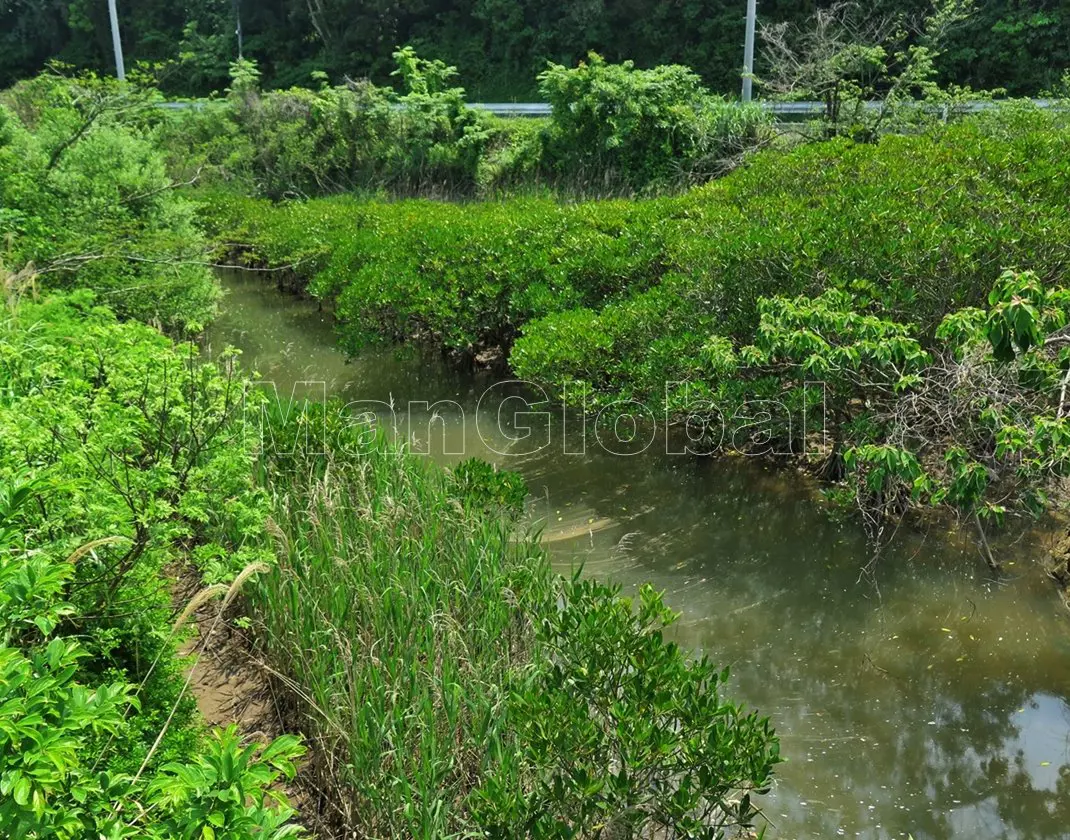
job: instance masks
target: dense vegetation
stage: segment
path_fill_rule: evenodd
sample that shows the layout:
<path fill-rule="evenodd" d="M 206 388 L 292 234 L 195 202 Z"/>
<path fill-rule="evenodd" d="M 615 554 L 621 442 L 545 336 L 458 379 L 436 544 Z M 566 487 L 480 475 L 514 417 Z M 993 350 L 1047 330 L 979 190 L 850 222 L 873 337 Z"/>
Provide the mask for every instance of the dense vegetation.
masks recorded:
<path fill-rule="evenodd" d="M 346 347 L 418 337 L 468 357 L 491 344 L 504 345 L 514 372 L 560 394 L 585 394 L 588 408 L 627 398 L 646 401 L 653 416 L 723 415 L 728 438 L 711 429 L 706 446 L 732 441 L 737 427 L 755 427 L 746 406 L 756 400 L 779 400 L 785 416 L 765 422 L 756 438 L 735 438 L 736 447 L 798 452 L 807 432 L 786 415 L 805 406 L 804 379 L 822 379 L 830 392 L 823 416 L 831 450 L 822 469 L 837 479 L 851 467 L 859 502 L 876 523 L 914 501 L 941 504 L 999 519 L 1006 510 L 1038 509 L 1037 481 L 1064 468 L 1060 382 L 1066 363 L 1039 336 L 1059 328 L 1063 302 L 1060 285 L 1070 259 L 1070 220 L 1064 198 L 1070 177 L 1066 164 L 1070 136 L 1059 115 L 1018 106 L 981 117 L 864 145 L 841 140 L 758 154 L 739 172 L 685 195 L 640 202 L 595 202 L 570 205 L 527 199 L 471 206 L 405 202 L 389 204 L 338 199 L 277 204 L 218 194 L 204 197 L 205 211 L 227 241 L 251 243 L 251 258 L 292 266 L 314 293 L 334 302 Z M 955 402 L 963 427 L 950 430 L 929 418 L 923 433 L 897 410 L 920 393 L 938 402 L 933 415 Z M 1027 288 L 1031 322 L 1000 322 L 1021 299 Z M 1013 361 L 1019 384 L 996 386 L 999 365 Z M 965 354 L 976 363 L 956 381 L 947 366 Z M 997 329 L 1029 337 L 1008 345 Z M 1009 496 L 1007 480 L 1025 478 Z M 1000 277 L 1006 267 L 1030 274 Z"/>
<path fill-rule="evenodd" d="M 277 778 L 293 775 L 293 761 L 302 751 L 290 737 L 262 750 L 241 745 L 234 731 L 207 737 L 198 721 L 175 651 L 185 634 L 172 606 L 170 575 L 194 558 L 209 579 L 230 582 L 243 565 L 255 563 L 258 552 L 242 546 L 262 523 L 263 501 L 249 490 L 250 450 L 222 428 L 240 401 L 244 383 L 196 360 L 189 348 L 177 348 L 149 326 L 118 322 L 111 311 L 93 304 L 91 293 L 81 291 L 39 304 L 7 298 L 0 320 L 0 705 L 0 831 L 6 837 L 203 837 L 217 829 L 223 837 L 288 837 L 291 809 L 276 804 L 271 789 Z"/>
<path fill-rule="evenodd" d="M 536 539 L 516 539 L 501 511 L 517 511 L 525 496 L 512 477 L 472 461 L 447 475 L 353 422 L 340 403 L 312 413 L 277 413 L 262 469 L 273 496 L 277 563 L 257 588 L 253 603 L 266 651 L 284 675 L 318 751 L 309 773 L 323 798 L 326 821 L 365 836 L 607 837 L 624 835 L 715 838 L 719 827 L 751 822 L 754 814 L 749 792 L 763 789 L 779 756 L 766 722 L 719 696 L 724 677 L 706 658 L 692 662 L 661 634 L 675 618 L 649 586 L 631 603 L 606 584 L 554 576 Z"/>
<path fill-rule="evenodd" d="M 540 88 L 554 111 L 549 120 L 499 119 L 465 106 L 465 91 L 456 86 L 456 69 L 405 48 L 393 53 L 404 92 L 363 82 L 319 89 L 260 92 L 256 65 L 248 61 L 235 63 L 229 96 L 183 111 L 159 114 L 159 141 L 180 179 L 222 182 L 241 191 L 275 198 L 357 192 L 459 198 L 535 190 L 602 195 L 664 190 L 706 181 L 737 164 L 744 152 L 772 141 L 770 118 L 755 106 L 743 107 L 708 92 L 690 70 L 676 65 L 640 71 L 630 64 L 610 65 L 594 53 L 575 69 L 553 64 L 540 77 Z"/>
<path fill-rule="evenodd" d="M 571 66 L 592 49 L 615 61 L 634 59 L 642 68 L 677 62 L 694 68 L 711 88 L 726 95 L 738 92 L 746 3 L 699 0 L 678 3 L 621 1 L 593 3 L 578 0 L 550 5 L 529 0 L 475 0 L 413 4 L 390 2 L 358 3 L 351 0 L 290 0 L 237 4 L 227 0 L 197 0 L 177 5 L 155 0 L 118 7 L 128 67 L 137 61 L 172 62 L 162 75 L 165 87 L 173 93 L 202 94 L 225 87 L 228 64 L 238 56 L 236 10 L 239 14 L 245 54 L 261 62 L 268 87 L 309 85 L 312 71 L 326 72 L 335 83 L 367 76 L 384 84 L 391 69 L 391 53 L 399 44 L 412 44 L 425 54 L 464 68 L 463 82 L 476 100 L 532 99 L 537 95 L 535 79 L 549 61 Z M 1018 95 L 1034 95 L 1057 84 L 1070 59 L 1070 8 L 1065 0 L 996 1 L 979 3 L 973 16 L 951 34 L 939 67 L 942 80 L 982 88 L 1003 87 Z M 107 4 L 70 0 L 31 0 L 0 6 L 0 86 L 38 71 L 50 57 L 100 72 L 113 68 Z M 811 14 L 815 4 L 775 0 L 759 4 L 759 18 L 763 23 L 801 22 Z M 893 13 L 921 16 L 927 3 L 882 1 L 870 6 L 879 17 Z"/>
<path fill-rule="evenodd" d="M 750 338 L 758 322 L 757 300 L 763 295 L 821 291 L 822 287 L 867 280 L 886 287 L 892 308 L 931 331 L 950 307 L 982 301 L 1003 264 L 1030 266 L 1054 280 L 1066 262 L 1065 154 L 1070 137 L 1051 114 L 1025 109 L 914 136 L 889 136 L 879 144 L 825 143 L 757 156 L 744 170 L 686 195 L 645 201 L 603 201 L 568 204 L 529 198 L 465 205 L 421 201 L 369 202 L 345 198 L 275 203 L 215 191 L 201 195 L 202 209 L 225 241 L 252 244 L 254 258 L 295 267 L 317 295 L 336 301 L 347 345 L 423 334 L 451 350 L 465 351 L 509 340 L 524 326 L 521 371 L 555 370 L 558 377 L 585 379 L 595 391 L 658 394 L 661 380 L 685 379 L 709 328 L 729 337 Z M 585 333 L 553 339 L 570 321 L 614 341 L 614 354 L 538 359 L 557 348 L 585 355 Z M 678 345 L 664 359 L 684 367 L 652 367 L 659 350 L 636 333 L 630 346 L 624 334 L 638 329 L 645 314 L 660 340 Z M 553 330 L 529 320 L 564 312 Z M 661 316 L 672 305 L 672 324 Z"/>
<path fill-rule="evenodd" d="M 606 584 L 553 575 L 535 536 L 517 532 L 523 483 L 476 461 L 443 471 L 413 457 L 337 407 L 271 403 L 228 351 L 210 363 L 188 341 L 212 316 L 218 295 L 208 252 L 277 268 L 332 306 L 344 347 L 419 341 L 469 363 L 499 348 L 516 374 L 588 406 L 686 422 L 692 448 L 808 457 L 836 500 L 856 505 L 875 540 L 910 507 L 943 506 L 969 518 L 987 552 L 985 529 L 1010 514 L 1043 512 L 1052 482 L 1070 469 L 1070 293 L 1063 284 L 1070 259 L 1070 135 L 1064 110 L 1013 104 L 958 120 L 960 93 L 937 85 L 936 46 L 894 38 L 808 66 L 805 89 L 826 98 L 824 118 L 784 139 L 760 113 L 715 97 L 687 67 L 612 64 L 593 53 L 576 67 L 550 63 L 537 78 L 554 115 L 541 123 L 500 122 L 468 108 L 454 68 L 405 48 L 391 51 L 401 93 L 364 81 L 263 93 L 256 62 L 233 62 L 227 96 L 181 112 L 165 111 L 153 86 L 49 73 L 18 84 L 0 98 L 0 280 L 0 832 L 13 837 L 281 838 L 299 832 L 279 787 L 303 752 L 294 736 L 254 746 L 235 728 L 209 735 L 194 709 L 178 652 L 196 606 L 223 601 L 207 632 L 239 608 L 248 643 L 273 680 L 289 725 L 315 745 L 303 775 L 314 791 L 304 822 L 349 836 L 717 837 L 723 827 L 751 826 L 780 754 L 768 721 L 721 696 L 727 674 L 666 640 L 674 615 L 648 586 L 631 599 Z M 227 47 L 190 27 L 191 65 L 205 71 L 205 51 Z M 346 43 L 319 5 L 308 9 L 323 44 Z M 176 577 L 201 587 L 191 603 L 174 605 Z M 650 195 L 642 200 L 560 201 L 563 195 Z M 860 105 L 879 90 L 889 106 L 876 113 Z M 951 19 L 954 10 L 927 16 L 924 33 Z M 427 196 L 497 199 L 464 204 L 429 201 Z"/>
<path fill-rule="evenodd" d="M 16 270 L 32 264 L 38 282 L 49 288 L 90 288 L 119 314 L 155 323 L 174 333 L 199 327 L 213 314 L 218 291 L 209 272 L 201 263 L 205 240 L 193 220 L 190 204 L 178 196 L 149 132 L 129 129 L 153 111 L 151 93 L 121 87 L 113 80 L 85 77 L 74 83 L 46 74 L 1 94 L 8 108 L 0 107 L 0 236 L 5 240 L 4 263 Z"/>
<path fill-rule="evenodd" d="M 686 654 L 662 635 L 674 616 L 648 587 L 633 602 L 608 585 L 554 577 L 535 538 L 516 533 L 510 514 L 526 495 L 518 479 L 474 461 L 445 473 L 381 440 L 334 408 L 271 404 L 228 351 L 212 363 L 158 330 L 186 335 L 210 317 L 217 293 L 189 203 L 177 194 L 158 144 L 164 132 L 152 92 L 86 77 L 72 84 L 48 75 L 8 90 L 0 107 L 0 230 L 4 237 L 0 326 L 0 833 L 7 837 L 283 838 L 300 833 L 280 788 L 304 750 L 292 735 L 260 747 L 234 728 L 208 735 L 194 708 L 177 645 L 188 636 L 196 608 L 213 605 L 207 636 L 240 605 L 251 643 L 285 696 L 290 723 L 316 744 L 306 776 L 329 795 L 304 821 L 373 836 L 604 836 L 621 831 L 672 837 L 717 837 L 722 827 L 751 825 L 759 814 L 750 794 L 765 792 L 780 755 L 767 721 L 720 696 L 726 673 Z M 200 588 L 193 599 L 175 604 L 179 576 Z"/>
<path fill-rule="evenodd" d="M 646 589 L 637 612 L 608 586 L 552 577 L 536 541 L 514 542 L 495 501 L 518 498 L 513 480 L 470 465 L 450 477 L 384 443 L 372 448 L 342 413 L 332 414 L 328 462 L 297 444 L 314 418 L 300 410 L 273 414 L 258 473 L 275 509 L 275 525 L 265 521 L 267 496 L 252 486 L 254 428 L 241 424 L 247 382 L 172 345 L 150 327 L 120 322 L 83 291 L 66 298 L 11 306 L 0 321 L 3 379 L 0 543 L 0 781 L 5 793 L 0 825 L 7 837 L 286 837 L 296 830 L 272 786 L 281 775 L 292 777 L 300 747 L 288 736 L 263 749 L 244 745 L 234 730 L 203 737 L 175 653 L 189 610 L 175 618 L 169 576 L 189 560 L 215 585 L 195 601 L 225 594 L 224 608 L 243 584 L 265 655 L 293 692 L 296 723 L 317 739 L 315 779 L 331 803 L 325 814 L 304 817 L 375 835 L 438 836 L 464 828 L 495 836 L 564 837 L 612 826 L 664 830 L 667 836 L 713 837 L 717 826 L 750 822 L 757 814 L 746 792 L 764 790 L 778 754 L 766 721 L 719 697 L 723 677 L 706 659 L 691 663 L 661 632 L 675 617 Z M 268 532 L 278 539 L 279 565 L 264 563 Z"/>

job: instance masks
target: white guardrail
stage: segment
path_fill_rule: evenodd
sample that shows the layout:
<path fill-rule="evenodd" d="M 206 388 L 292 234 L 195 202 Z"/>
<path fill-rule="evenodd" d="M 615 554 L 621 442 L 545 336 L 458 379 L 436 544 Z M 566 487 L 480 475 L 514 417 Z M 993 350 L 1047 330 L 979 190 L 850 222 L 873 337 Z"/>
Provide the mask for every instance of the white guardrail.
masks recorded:
<path fill-rule="evenodd" d="M 470 108 L 487 111 L 498 116 L 519 117 L 546 117 L 551 115 L 551 106 L 546 103 L 492 103 L 475 102 L 467 104 Z M 824 103 L 814 101 L 792 102 L 780 102 L 758 101 L 759 106 L 777 115 L 796 115 L 819 114 L 825 109 Z M 956 112 L 978 112 L 999 106 L 999 101 L 978 101 L 962 103 L 954 106 Z M 176 110 L 205 107 L 205 100 L 193 100 L 182 102 L 170 102 L 160 103 L 159 107 Z M 1033 104 L 1043 108 L 1053 107 L 1054 101 L 1047 99 L 1032 99 Z M 877 110 L 882 109 L 884 103 L 880 101 L 870 101 L 865 103 L 866 109 Z M 932 106 L 938 110 L 942 106 Z"/>

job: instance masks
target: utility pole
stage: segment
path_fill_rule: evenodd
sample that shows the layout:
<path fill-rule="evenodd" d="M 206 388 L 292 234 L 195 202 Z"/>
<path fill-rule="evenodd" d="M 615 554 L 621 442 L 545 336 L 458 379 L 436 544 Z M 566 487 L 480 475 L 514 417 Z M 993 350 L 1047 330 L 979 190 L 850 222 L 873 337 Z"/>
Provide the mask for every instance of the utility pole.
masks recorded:
<path fill-rule="evenodd" d="M 756 10 L 756 0 L 747 0 L 746 29 L 744 53 L 744 73 L 742 83 L 742 102 L 747 103 L 752 102 L 752 85 L 754 50 Z"/>
<path fill-rule="evenodd" d="M 240 13 L 240 0 L 233 0 L 233 4 L 236 22 L 236 31 L 237 41 L 238 59 L 239 61 L 243 59 L 243 38 Z"/>
<path fill-rule="evenodd" d="M 116 69 L 117 78 L 121 81 L 125 80 L 125 71 L 118 22 L 118 17 L 116 5 L 116 0 L 108 0 L 108 4 Z"/>

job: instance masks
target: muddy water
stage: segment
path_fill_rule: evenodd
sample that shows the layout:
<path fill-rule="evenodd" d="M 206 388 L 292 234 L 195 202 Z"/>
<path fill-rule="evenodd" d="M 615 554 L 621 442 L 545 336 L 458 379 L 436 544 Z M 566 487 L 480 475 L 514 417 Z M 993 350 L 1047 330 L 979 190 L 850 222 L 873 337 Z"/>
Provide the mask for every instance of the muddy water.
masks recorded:
<path fill-rule="evenodd" d="M 315 305 L 276 292 L 260 275 L 224 276 L 229 296 L 208 340 L 214 351 L 229 343 L 243 350 L 245 362 L 284 393 L 329 394 L 364 403 L 430 458 L 450 462 L 477 455 L 523 473 L 531 489 L 530 515 L 562 571 L 581 561 L 588 572 L 632 587 L 646 580 L 667 591 L 669 603 L 683 614 L 676 631 L 681 641 L 732 667 L 734 694 L 773 718 L 787 759 L 765 804 L 772 838 L 1070 838 L 1070 615 L 1033 564 L 1038 548 L 1023 539 L 1004 539 L 996 547 L 1010 574 L 1004 581 L 992 581 L 974 547 L 945 533 L 898 533 L 892 549 L 873 563 L 859 528 L 823 515 L 805 481 L 745 458 L 701 459 L 670 453 L 660 438 L 641 455 L 612 455 L 570 418 L 554 417 L 548 446 L 544 446 L 539 417 L 524 413 L 523 403 L 501 399 L 514 390 L 485 376 L 455 374 L 438 361 L 411 353 L 371 352 L 348 364 L 335 348 L 331 326 Z"/>

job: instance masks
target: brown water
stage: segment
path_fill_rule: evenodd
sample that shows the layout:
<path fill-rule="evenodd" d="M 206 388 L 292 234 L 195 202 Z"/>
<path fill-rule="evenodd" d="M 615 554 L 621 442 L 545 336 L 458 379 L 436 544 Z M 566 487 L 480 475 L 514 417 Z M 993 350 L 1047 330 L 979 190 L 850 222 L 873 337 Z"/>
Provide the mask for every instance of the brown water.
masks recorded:
<path fill-rule="evenodd" d="M 585 454 L 576 418 L 554 419 L 549 445 L 540 448 L 539 418 L 513 415 L 524 407 L 516 400 L 500 403 L 503 393 L 530 393 L 504 385 L 479 405 L 493 378 L 455 373 L 439 361 L 408 352 L 369 352 L 349 364 L 335 348 L 332 328 L 315 304 L 277 293 L 262 275 L 228 274 L 223 279 L 229 297 L 207 340 L 215 352 L 229 343 L 243 350 L 245 362 L 283 392 L 392 402 L 396 411 L 365 404 L 411 440 L 414 449 L 446 463 L 477 455 L 522 473 L 531 487 L 530 517 L 544 528 L 545 543 L 562 571 L 582 561 L 587 573 L 620 581 L 626 588 L 651 580 L 682 615 L 676 634 L 681 641 L 732 667 L 734 694 L 773 718 L 786 758 L 765 806 L 772 838 L 1070 838 L 1070 615 L 1033 563 L 1041 553 L 1024 539 L 1004 538 L 995 547 L 1011 575 L 993 582 L 973 545 L 946 533 L 900 532 L 888 552 L 873 562 L 860 528 L 831 520 L 814 501 L 812 488 L 798 476 L 746 458 L 704 459 L 668 454 L 663 439 L 638 456 L 610 455 L 588 432 Z M 519 441 L 524 426 L 537 431 Z"/>

